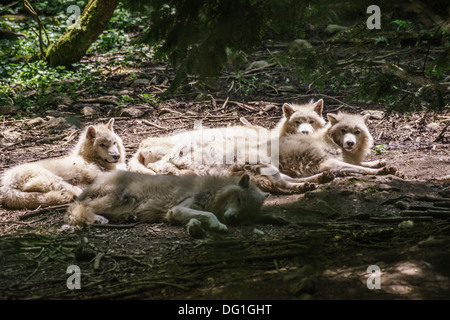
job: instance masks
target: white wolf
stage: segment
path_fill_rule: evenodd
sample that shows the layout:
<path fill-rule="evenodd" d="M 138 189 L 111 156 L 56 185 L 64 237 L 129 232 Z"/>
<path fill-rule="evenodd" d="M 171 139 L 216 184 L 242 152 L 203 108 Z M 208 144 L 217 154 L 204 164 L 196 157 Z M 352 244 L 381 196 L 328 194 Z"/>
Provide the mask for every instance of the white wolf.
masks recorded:
<path fill-rule="evenodd" d="M 203 175 L 212 174 L 224 176 L 235 175 L 241 175 L 245 172 L 251 174 L 254 182 L 264 191 L 276 192 L 288 190 L 301 191 L 310 190 L 315 187 L 310 183 L 323 183 L 332 180 L 335 175 L 342 175 L 354 173 L 379 175 L 396 173 L 395 168 L 378 168 L 386 164 L 378 161 L 371 163 L 366 163 L 362 161 L 370 151 L 374 142 L 366 123 L 369 115 L 364 117 L 359 115 L 344 113 L 328 114 L 329 126 L 307 135 L 300 133 L 276 137 L 259 144 L 244 144 L 241 149 L 247 155 L 257 155 L 256 162 L 245 158 L 243 162 L 227 162 L 220 159 L 223 154 L 232 154 L 239 155 L 235 144 L 228 144 L 222 140 L 207 140 L 213 136 L 209 130 L 199 131 L 191 131 L 186 134 L 160 138 L 163 143 L 168 141 L 175 146 L 171 152 L 156 162 L 148 163 L 147 167 L 159 174 L 165 173 L 178 174 L 192 173 Z M 261 151 L 277 149 L 277 158 L 272 154 L 261 152 Z M 249 130 L 245 141 L 258 141 L 251 135 Z M 218 160 L 210 162 L 198 161 L 210 158 Z M 275 143 L 277 148 L 272 148 Z"/>
<path fill-rule="evenodd" d="M 245 118 L 240 118 L 241 122 L 246 126 L 235 126 L 224 128 L 209 129 L 200 134 L 183 132 L 165 137 L 150 137 L 145 139 L 141 142 L 137 151 L 129 161 L 128 165 L 129 171 L 152 174 L 156 172 L 150 168 L 152 164 L 162 159 L 169 154 L 173 153 L 181 141 L 191 140 L 196 139 L 207 140 L 213 143 L 220 143 L 226 140 L 230 143 L 234 140 L 251 137 L 253 143 L 258 143 L 276 137 L 280 137 L 291 134 L 300 133 L 308 134 L 318 130 L 324 128 L 326 124 L 322 116 L 323 106 L 323 100 L 321 99 L 316 102 L 311 101 L 306 104 L 283 104 L 282 108 L 283 112 L 283 116 L 274 129 L 268 130 L 260 126 L 250 124 Z M 193 173 L 192 171 L 183 171 L 177 170 L 176 174 Z M 176 173 L 173 172 L 157 169 L 159 173 Z"/>
<path fill-rule="evenodd" d="M 312 100 L 306 104 L 291 104 L 285 103 L 282 107 L 283 115 L 282 117 L 274 129 L 280 137 L 298 133 L 309 134 L 325 127 L 326 123 L 322 116 L 323 108 L 323 100 L 321 99 L 316 102 Z M 249 123 L 243 116 L 240 121 L 248 127 L 259 127 Z"/>
<path fill-rule="evenodd" d="M 229 178 L 206 176 L 191 176 L 151 175 L 120 171 L 100 175 L 69 207 L 64 221 L 71 225 L 80 225 L 97 223 L 120 222 L 130 220 L 152 222 L 163 221 L 181 224 L 188 224 L 188 231 L 192 234 L 193 228 L 202 228 L 220 232 L 228 231 L 226 224 L 233 224 L 257 220 L 262 217 L 260 210 L 264 201 L 268 195 L 259 189 L 249 180 L 249 176 L 245 174 L 240 178 L 236 177 Z"/>
<path fill-rule="evenodd" d="M 328 114 L 329 126 L 310 135 L 306 136 L 302 134 L 291 135 L 280 138 L 279 148 L 279 170 L 290 177 L 303 177 L 304 182 L 320 182 L 321 173 L 329 172 L 335 175 L 343 175 L 355 173 L 360 174 L 374 175 L 397 174 L 397 169 L 390 167 L 382 167 L 386 165 L 384 161 L 362 162 L 373 146 L 373 139 L 367 127 L 366 122 L 370 115 L 363 116 L 345 113 Z M 232 167 L 233 172 L 240 174 L 249 171 L 257 174 L 261 166 L 254 166 L 242 165 Z M 271 182 L 265 179 L 259 184 Z"/>
<path fill-rule="evenodd" d="M 3 206 L 11 209 L 36 208 L 40 206 L 47 206 L 67 203 L 73 200 L 82 192 L 82 188 L 91 183 L 100 173 L 117 169 L 126 169 L 125 162 L 125 150 L 121 138 L 115 134 L 113 129 L 114 119 L 110 119 L 106 125 L 102 124 L 87 127 L 83 132 L 78 143 L 73 151 L 68 157 L 46 159 L 16 166 L 4 172 L 1 181 L 1 202 Z"/>

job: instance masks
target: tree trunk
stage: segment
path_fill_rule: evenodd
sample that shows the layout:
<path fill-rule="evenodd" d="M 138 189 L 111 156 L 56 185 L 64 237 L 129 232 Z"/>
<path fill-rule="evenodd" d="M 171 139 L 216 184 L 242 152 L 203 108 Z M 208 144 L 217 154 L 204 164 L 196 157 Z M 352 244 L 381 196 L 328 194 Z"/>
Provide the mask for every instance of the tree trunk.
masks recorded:
<path fill-rule="evenodd" d="M 68 31 L 56 42 L 49 46 L 46 52 L 46 59 L 49 65 L 53 67 L 60 66 L 69 66 L 73 63 L 77 62 L 83 57 L 90 46 L 98 37 L 102 33 L 113 14 L 120 0 L 91 0 L 86 7 L 83 13 L 80 17 L 79 28 L 73 28 Z"/>

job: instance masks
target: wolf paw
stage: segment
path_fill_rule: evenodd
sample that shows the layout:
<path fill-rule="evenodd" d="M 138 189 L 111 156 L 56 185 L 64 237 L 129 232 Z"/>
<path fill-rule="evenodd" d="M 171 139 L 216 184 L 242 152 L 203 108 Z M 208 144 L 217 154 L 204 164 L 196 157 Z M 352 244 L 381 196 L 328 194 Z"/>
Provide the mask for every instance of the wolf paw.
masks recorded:
<path fill-rule="evenodd" d="M 188 234 L 192 237 L 198 239 L 200 239 L 205 238 L 206 234 L 206 231 L 201 227 L 201 223 L 199 220 L 195 219 L 191 219 L 186 225 Z"/>
<path fill-rule="evenodd" d="M 99 215 L 95 215 L 94 220 L 94 224 L 105 224 L 109 223 L 109 220 L 105 218 L 104 217 Z"/>
<path fill-rule="evenodd" d="M 387 163 L 387 161 L 383 159 L 384 160 L 379 160 L 377 164 L 376 163 L 376 167 L 380 168 L 382 167 L 386 167 Z"/>
<path fill-rule="evenodd" d="M 329 171 L 324 171 L 326 172 L 322 172 L 318 179 L 318 183 L 322 184 L 323 183 L 327 183 L 333 181 L 336 175 Z"/>
<path fill-rule="evenodd" d="M 209 224 L 209 228 L 212 230 L 216 232 L 224 233 L 228 231 L 227 225 L 223 224 L 217 220 L 218 221 L 212 221 L 210 220 Z"/>
<path fill-rule="evenodd" d="M 316 188 L 316 184 L 312 183 L 304 183 L 302 184 L 298 184 L 295 189 L 295 191 L 303 193 L 309 191 L 315 190 Z"/>
<path fill-rule="evenodd" d="M 399 173 L 397 169 L 393 167 L 384 167 L 380 169 L 379 174 L 382 175 L 390 175 L 388 174 L 395 175 L 399 175 Z"/>

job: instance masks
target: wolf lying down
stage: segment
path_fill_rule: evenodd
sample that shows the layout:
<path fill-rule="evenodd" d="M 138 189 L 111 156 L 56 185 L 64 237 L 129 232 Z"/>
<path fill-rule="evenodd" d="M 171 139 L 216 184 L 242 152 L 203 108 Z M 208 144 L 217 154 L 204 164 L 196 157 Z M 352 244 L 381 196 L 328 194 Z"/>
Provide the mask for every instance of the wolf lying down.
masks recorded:
<path fill-rule="evenodd" d="M 64 157 L 36 161 L 18 165 L 6 171 L 1 178 L 0 187 L 0 203 L 4 206 L 11 209 L 21 209 L 25 208 L 32 209 L 42 206 L 51 206 L 71 202 L 82 192 L 82 188 L 93 182 L 96 177 L 103 172 L 115 170 L 120 168 L 125 169 L 125 150 L 122 140 L 113 130 L 114 119 L 110 119 L 107 124 L 99 124 L 87 127 L 80 136 L 79 141 L 72 153 Z"/>
<path fill-rule="evenodd" d="M 204 229 L 220 232 L 228 231 L 226 224 L 253 222 L 281 224 L 284 220 L 271 216 L 261 214 L 261 207 L 269 194 L 261 191 L 251 180 L 246 173 L 241 178 L 235 177 L 227 178 L 223 177 L 201 176 L 188 175 L 184 176 L 151 175 L 122 171 L 116 171 L 101 175 L 70 205 L 64 220 L 68 225 L 82 225 L 87 224 L 130 221 L 128 220 L 151 222 L 163 221 L 180 224 L 187 224 L 188 232 L 195 237 L 204 233 Z"/>

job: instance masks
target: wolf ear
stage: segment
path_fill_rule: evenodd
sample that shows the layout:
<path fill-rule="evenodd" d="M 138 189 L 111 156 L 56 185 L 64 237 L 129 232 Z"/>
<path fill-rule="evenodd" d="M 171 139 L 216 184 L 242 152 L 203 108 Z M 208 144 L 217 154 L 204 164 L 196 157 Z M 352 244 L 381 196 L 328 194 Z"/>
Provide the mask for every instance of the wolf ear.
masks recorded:
<path fill-rule="evenodd" d="M 113 127 L 115 119 L 113 118 L 112 118 L 108 121 L 107 126 L 107 128 L 112 131 L 113 131 Z"/>
<path fill-rule="evenodd" d="M 245 189 L 248 189 L 249 187 L 249 182 L 250 178 L 248 174 L 244 174 L 239 181 L 238 185 Z"/>
<path fill-rule="evenodd" d="M 91 139 L 95 139 L 96 135 L 96 130 L 94 126 L 90 125 L 87 130 L 86 135 L 87 138 Z"/>
<path fill-rule="evenodd" d="M 286 118 L 289 118 L 294 112 L 294 111 L 291 105 L 290 105 L 286 103 L 284 103 L 282 107 L 283 112 Z"/>
<path fill-rule="evenodd" d="M 323 99 L 320 99 L 320 100 L 316 102 L 314 109 L 315 112 L 321 117 L 322 117 L 323 105 Z"/>
<path fill-rule="evenodd" d="M 327 113 L 327 118 L 331 125 L 335 125 L 338 121 L 337 119 L 337 115 L 335 114 L 329 113 L 328 115 Z"/>
<path fill-rule="evenodd" d="M 363 118 L 365 123 L 368 124 L 368 120 L 369 120 L 371 115 L 369 114 L 371 113 L 368 113 L 364 115 Z"/>

